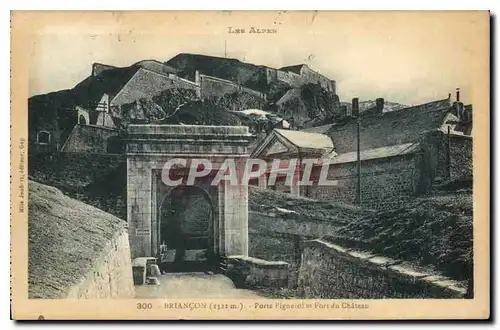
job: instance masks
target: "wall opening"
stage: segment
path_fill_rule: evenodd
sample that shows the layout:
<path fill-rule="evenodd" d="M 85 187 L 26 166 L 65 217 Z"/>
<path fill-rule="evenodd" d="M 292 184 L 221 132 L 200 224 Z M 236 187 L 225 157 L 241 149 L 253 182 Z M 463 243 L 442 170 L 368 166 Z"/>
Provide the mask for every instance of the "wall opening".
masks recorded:
<path fill-rule="evenodd" d="M 82 114 L 81 116 L 80 114 L 78 122 L 80 125 L 86 125 L 87 123 L 85 118 Z"/>
<path fill-rule="evenodd" d="M 45 131 L 40 131 L 37 135 L 37 143 L 42 144 L 50 144 L 51 135 L 49 132 Z"/>
<path fill-rule="evenodd" d="M 214 256 L 214 207 L 210 197 L 203 189 L 193 186 L 178 186 L 172 190 L 168 196 L 166 196 L 161 205 L 160 211 L 159 236 L 160 265 L 162 269 L 168 272 L 175 271 L 186 271 L 205 270 L 213 266 Z"/>

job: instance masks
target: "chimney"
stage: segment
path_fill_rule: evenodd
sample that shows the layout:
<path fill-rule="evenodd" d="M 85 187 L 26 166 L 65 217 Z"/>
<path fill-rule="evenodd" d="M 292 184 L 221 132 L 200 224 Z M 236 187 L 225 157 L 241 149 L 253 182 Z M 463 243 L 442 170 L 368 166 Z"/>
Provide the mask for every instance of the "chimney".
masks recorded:
<path fill-rule="evenodd" d="M 377 113 L 382 113 L 384 108 L 384 104 L 385 104 L 384 98 L 377 98 L 376 101 L 376 107 Z"/>
<path fill-rule="evenodd" d="M 460 102 L 460 89 L 458 88 L 456 88 L 456 100 L 455 104 L 456 110 L 456 115 L 458 119 L 458 121 L 462 121 L 461 114 L 463 110 L 463 103 Z"/>
<path fill-rule="evenodd" d="M 195 84 L 199 86 L 200 86 L 201 82 L 200 78 L 200 74 L 198 70 L 196 70 L 195 73 Z"/>
<path fill-rule="evenodd" d="M 353 98 L 352 101 L 352 113 L 351 111 L 352 117 L 358 117 L 359 115 L 359 99 L 357 98 Z"/>
<path fill-rule="evenodd" d="M 347 106 L 345 105 L 341 106 L 340 106 L 339 110 L 340 120 L 342 120 L 346 119 L 348 115 L 347 110 Z"/>

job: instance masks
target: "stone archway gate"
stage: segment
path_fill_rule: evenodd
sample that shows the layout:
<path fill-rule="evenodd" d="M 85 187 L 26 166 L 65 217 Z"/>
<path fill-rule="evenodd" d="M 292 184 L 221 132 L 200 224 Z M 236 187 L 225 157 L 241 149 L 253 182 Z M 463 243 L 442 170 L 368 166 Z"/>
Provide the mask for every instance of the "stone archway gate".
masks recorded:
<path fill-rule="evenodd" d="M 249 157 L 248 146 L 252 139 L 247 127 L 239 126 L 158 125 L 149 125 L 129 125 L 127 129 L 126 143 L 127 165 L 127 216 L 129 236 L 132 258 L 154 256 L 157 252 L 159 232 L 159 208 L 165 195 L 175 187 L 166 187 L 161 179 L 161 171 L 167 161 L 176 158 L 192 159 L 201 158 L 210 160 L 213 168 L 220 167 L 227 158 L 234 158 L 238 167 L 237 171 L 243 170 L 241 167 Z M 207 192 L 211 197 L 215 211 L 213 229 L 214 234 L 213 251 L 220 255 L 248 255 L 248 185 L 229 185 L 224 180 L 218 186 L 210 188 Z"/>

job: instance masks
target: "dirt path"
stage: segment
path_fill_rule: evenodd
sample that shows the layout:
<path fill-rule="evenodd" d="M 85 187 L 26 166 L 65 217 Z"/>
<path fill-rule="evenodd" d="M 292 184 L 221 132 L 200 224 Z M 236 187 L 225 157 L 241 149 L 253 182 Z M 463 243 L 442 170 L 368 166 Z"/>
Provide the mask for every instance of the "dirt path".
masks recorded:
<path fill-rule="evenodd" d="M 243 289 L 236 289 L 232 281 L 228 278 L 220 274 L 210 275 L 203 273 L 172 273 L 160 276 L 160 281 L 161 285 L 143 285 L 135 287 L 135 294 L 136 298 L 170 298 L 175 299 L 204 298 L 210 299 L 211 298 L 248 299 L 262 299 L 265 298 L 252 291 Z"/>

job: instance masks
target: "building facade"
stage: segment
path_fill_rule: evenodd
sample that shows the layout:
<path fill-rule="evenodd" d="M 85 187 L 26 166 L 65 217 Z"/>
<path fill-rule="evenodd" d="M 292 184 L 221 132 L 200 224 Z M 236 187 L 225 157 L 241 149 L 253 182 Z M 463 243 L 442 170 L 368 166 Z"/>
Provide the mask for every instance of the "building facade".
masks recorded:
<path fill-rule="evenodd" d="M 459 102 L 452 102 L 451 97 L 400 110 L 383 113 L 383 102 L 377 102 L 377 106 L 361 115 L 356 107 L 357 100 L 354 100 L 353 112 L 356 116 L 350 115 L 341 122 L 284 134 L 277 129 L 257 147 L 251 157 L 263 159 L 269 164 L 267 172 L 258 180 L 253 180 L 252 184 L 315 199 L 328 200 L 351 204 L 361 203 L 364 207 L 375 209 L 386 209 L 400 206 L 410 199 L 427 192 L 435 182 L 472 177 L 472 115 L 464 115 L 464 106 Z M 288 169 L 294 158 L 297 162 L 295 177 L 299 178 L 287 183 L 283 174 L 271 187 L 268 180 L 272 172 L 271 164 L 276 159 L 283 159 L 282 165 L 283 169 Z M 301 180 L 307 170 L 305 159 L 312 160 L 311 184 L 306 184 L 307 179 Z M 359 123 L 359 134 L 360 156 L 358 161 L 357 143 Z M 322 170 L 324 177 L 330 183 L 321 185 Z M 327 138 L 331 141 L 332 148 L 325 148 Z M 284 143 L 278 136 L 288 137 Z"/>

